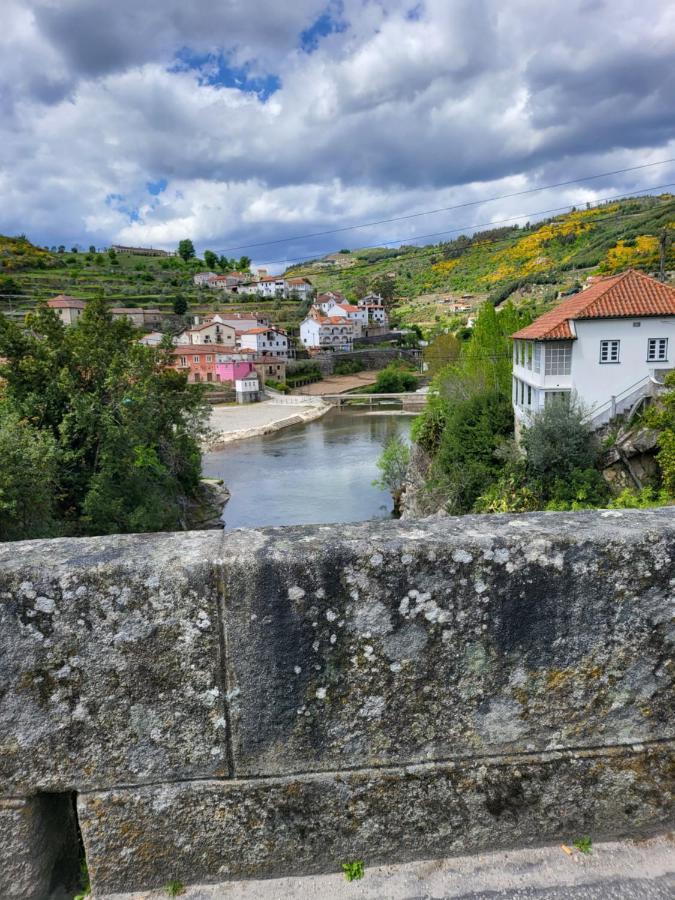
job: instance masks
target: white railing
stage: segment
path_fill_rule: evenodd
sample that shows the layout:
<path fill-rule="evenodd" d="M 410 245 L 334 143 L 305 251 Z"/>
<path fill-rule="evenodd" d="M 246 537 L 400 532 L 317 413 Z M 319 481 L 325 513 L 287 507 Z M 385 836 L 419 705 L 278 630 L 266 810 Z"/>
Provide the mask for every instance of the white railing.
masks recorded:
<path fill-rule="evenodd" d="M 651 385 L 661 385 L 651 373 L 624 389 L 621 393 L 611 396 L 609 400 L 597 405 L 590 410 L 584 418 L 588 422 L 594 425 L 599 425 L 609 421 L 629 407 L 637 400 L 652 394 Z"/>

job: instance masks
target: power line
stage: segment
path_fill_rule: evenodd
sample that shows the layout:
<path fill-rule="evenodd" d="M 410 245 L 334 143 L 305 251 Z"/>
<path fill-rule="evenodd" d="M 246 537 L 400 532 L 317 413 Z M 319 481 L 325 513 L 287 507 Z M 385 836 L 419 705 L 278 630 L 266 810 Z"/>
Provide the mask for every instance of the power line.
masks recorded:
<path fill-rule="evenodd" d="M 244 249 L 283 243 L 300 240 L 385 224 L 458 209 L 525 195 L 597 179 L 644 169 L 675 162 L 675 157 L 656 162 L 590 175 L 515 192 L 495 196 L 484 199 L 465 202 L 442 208 L 426 210 L 416 213 L 368 222 L 359 223 L 352 225 L 327 230 L 260 242 L 254 242 L 224 249 L 221 253 L 226 253 Z"/>
<path fill-rule="evenodd" d="M 328 270 L 324 268 L 314 269 L 304 269 L 300 266 L 292 267 L 299 269 L 298 275 L 302 276 L 313 275 L 321 275 L 331 277 L 338 277 L 342 274 L 353 274 L 363 270 L 369 270 L 373 263 L 365 260 L 365 262 L 339 270 Z M 504 237 L 485 239 L 481 241 L 474 241 L 468 246 L 453 251 L 453 256 L 448 258 L 457 258 L 469 250 L 492 244 L 505 243 L 513 240 L 514 234 Z M 439 244 L 431 247 L 421 247 L 417 253 L 410 252 L 406 254 L 405 261 L 418 260 L 427 256 L 432 256 L 439 253 Z M 640 216 L 643 213 L 618 213 L 599 216 L 591 220 L 590 224 Z M 671 197 L 661 201 L 664 205 L 674 202 Z M 608 199 L 618 201 L 629 195 L 624 195 Z M 537 213 L 524 214 L 521 218 L 530 218 Z M 392 265 L 398 261 L 395 257 L 391 259 Z M 465 225 L 459 231 L 470 227 Z M 365 247 L 360 249 L 374 249 Z M 561 209 L 568 209 L 568 206 Z"/>
<path fill-rule="evenodd" d="M 407 240 L 420 240 L 463 231 L 482 228 L 490 228 L 502 224 L 520 219 L 540 216 L 572 209 L 575 204 L 567 204 L 560 207 L 517 215 L 494 221 L 475 224 L 467 224 L 443 231 L 408 237 Z M 602 203 L 616 201 L 644 193 L 645 188 L 612 197 L 599 198 L 591 208 L 596 208 Z M 398 238 L 387 241 L 382 241 L 377 244 L 363 246 L 355 248 L 349 252 L 354 253 L 361 250 L 374 249 L 391 244 L 399 244 L 403 246 L 406 238 Z M 265 261 L 267 265 L 283 262 L 299 262 L 316 260 L 315 256 L 304 256 L 302 257 L 288 258 Z M 675 186 L 675 182 L 652 187 L 652 190 L 660 190 L 664 188 Z"/>

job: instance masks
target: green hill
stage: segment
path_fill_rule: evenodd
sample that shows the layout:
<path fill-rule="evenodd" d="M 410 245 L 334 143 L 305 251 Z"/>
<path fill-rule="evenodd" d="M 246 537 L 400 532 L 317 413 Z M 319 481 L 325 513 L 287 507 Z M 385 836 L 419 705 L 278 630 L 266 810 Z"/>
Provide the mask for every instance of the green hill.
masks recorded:
<path fill-rule="evenodd" d="M 461 327 L 467 316 L 453 313 L 451 302 L 470 294 L 467 304 L 474 307 L 487 298 L 497 304 L 510 296 L 536 313 L 551 305 L 560 291 L 574 290 L 576 282 L 595 272 L 610 273 L 632 267 L 655 272 L 659 263 L 659 238 L 664 229 L 673 234 L 665 265 L 675 269 L 675 197 L 671 193 L 658 196 L 644 196 L 573 211 L 532 225 L 500 227 L 424 247 L 378 248 L 340 252 L 287 270 L 290 275 L 307 275 L 318 290 L 338 289 L 354 300 L 387 279 L 397 300 L 395 319 L 402 324 L 418 323 L 428 329 Z M 177 297 L 185 297 L 191 313 L 221 310 L 238 311 L 253 309 L 265 313 L 280 326 L 296 328 L 305 309 L 295 300 L 259 300 L 253 296 L 239 298 L 193 284 L 193 274 L 205 268 L 203 261 L 167 258 L 88 252 L 51 252 L 30 243 L 26 237 L 0 237 L 0 310 L 21 316 L 39 301 L 63 292 L 84 300 L 101 294 L 114 306 L 158 307 L 169 314 Z"/>
<path fill-rule="evenodd" d="M 62 293 L 85 300 L 102 294 L 111 306 L 157 308 L 168 314 L 172 313 L 174 300 L 179 297 L 186 299 L 190 314 L 214 311 L 238 311 L 255 310 L 269 315 L 277 324 L 293 327 L 301 319 L 297 300 L 259 300 L 253 297 L 238 297 L 205 287 L 194 286 L 193 275 L 207 268 L 202 260 L 192 260 L 187 263 L 176 257 L 166 258 L 92 252 L 50 252 L 35 246 L 24 238 L 8 238 L 0 236 L 0 310 L 20 318 L 40 301 Z"/>
<path fill-rule="evenodd" d="M 319 291 L 339 290 L 354 299 L 385 277 L 393 280 L 394 295 L 398 297 L 397 316 L 402 323 L 444 324 L 448 317 L 448 293 L 456 300 L 463 295 L 472 295 L 472 305 L 487 297 L 497 304 L 512 295 L 529 302 L 550 302 L 558 292 L 572 289 L 577 281 L 592 273 L 611 273 L 632 267 L 654 272 L 659 266 L 659 238 L 665 227 L 673 236 L 665 263 L 669 269 L 675 268 L 675 195 L 664 194 L 659 196 L 645 196 L 607 203 L 597 207 L 576 210 L 532 225 L 495 228 L 426 247 L 379 248 L 336 254 L 288 270 L 295 275 L 308 275 Z"/>

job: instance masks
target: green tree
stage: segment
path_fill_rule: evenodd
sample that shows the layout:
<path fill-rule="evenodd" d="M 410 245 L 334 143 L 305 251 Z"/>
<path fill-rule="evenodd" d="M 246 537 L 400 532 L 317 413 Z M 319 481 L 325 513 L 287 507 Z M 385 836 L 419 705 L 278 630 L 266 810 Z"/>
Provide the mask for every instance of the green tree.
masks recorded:
<path fill-rule="evenodd" d="M 547 494 L 552 491 L 556 483 L 568 481 L 575 470 L 586 470 L 595 466 L 599 453 L 599 444 L 590 425 L 585 419 L 585 411 L 578 403 L 561 398 L 556 398 L 533 416 L 530 425 L 524 430 L 521 443 L 526 457 L 528 474 L 534 480 L 540 481 L 545 487 Z"/>
<path fill-rule="evenodd" d="M 58 471 L 56 442 L 49 432 L 38 429 L 12 411 L 6 402 L 0 406 L 0 541 L 19 540 L 34 537 L 48 537 L 58 532 L 54 513 L 57 495 L 57 475 Z"/>
<path fill-rule="evenodd" d="M 237 263 L 235 268 L 239 271 L 244 272 L 249 272 L 251 264 L 252 261 L 250 257 L 246 256 L 241 256 Z"/>
<path fill-rule="evenodd" d="M 424 349 L 423 357 L 426 364 L 428 373 L 432 376 L 436 375 L 443 369 L 454 363 L 458 360 L 461 348 L 461 344 L 453 334 L 447 333 L 441 333 L 435 337 L 433 341 Z"/>
<path fill-rule="evenodd" d="M 417 383 L 415 376 L 407 369 L 403 367 L 400 363 L 395 362 L 390 364 L 379 372 L 372 389 L 373 393 L 401 393 L 415 390 Z"/>
<path fill-rule="evenodd" d="M 396 281 L 395 277 L 389 274 L 383 274 L 373 279 L 370 285 L 370 289 L 381 296 L 384 304 L 388 309 L 393 303 L 396 287 Z"/>
<path fill-rule="evenodd" d="M 77 254 L 78 252 L 78 248 L 77 246 L 73 246 L 71 247 L 71 251 L 73 254 Z"/>
<path fill-rule="evenodd" d="M 8 361 L 0 367 L 0 376 L 6 380 L 5 391 L 8 410 L 55 443 L 58 466 L 58 490 L 55 497 L 55 514 L 63 534 L 93 534 L 175 529 L 186 525 L 186 503 L 200 493 L 200 441 L 208 416 L 199 386 L 188 385 L 184 376 L 169 367 L 171 352 L 138 344 L 133 326 L 125 320 L 112 320 L 103 298 L 91 299 L 76 325 L 65 327 L 51 309 L 41 306 L 27 317 L 27 332 L 5 319 L 0 319 L 0 354 Z"/>
<path fill-rule="evenodd" d="M 216 268 L 218 264 L 218 258 L 217 254 L 210 250 L 204 250 L 204 260 L 205 264 L 208 269 L 212 270 Z"/>
<path fill-rule="evenodd" d="M 88 252 L 93 255 L 94 254 L 96 253 L 96 249 L 95 245 L 89 245 Z"/>
<path fill-rule="evenodd" d="M 394 511 L 397 515 L 399 511 L 401 498 L 408 468 L 410 461 L 410 446 L 398 435 L 394 435 L 387 442 L 380 457 L 377 461 L 377 466 L 381 473 L 380 477 L 373 483 L 381 489 L 389 491 L 394 502 Z"/>
<path fill-rule="evenodd" d="M 186 299 L 183 295 L 178 295 L 174 298 L 172 306 L 174 314 L 180 316 L 184 315 L 187 311 L 188 307 L 188 303 Z"/>
<path fill-rule="evenodd" d="M 186 263 L 187 262 L 196 256 L 194 245 L 191 239 L 184 239 L 179 242 L 177 250 L 179 257 L 183 259 Z"/>

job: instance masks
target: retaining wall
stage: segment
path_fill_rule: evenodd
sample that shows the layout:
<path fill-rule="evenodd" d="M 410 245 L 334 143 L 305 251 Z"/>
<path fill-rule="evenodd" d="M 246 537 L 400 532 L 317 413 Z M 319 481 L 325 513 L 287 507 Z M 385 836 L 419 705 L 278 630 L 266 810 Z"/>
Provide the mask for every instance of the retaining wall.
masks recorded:
<path fill-rule="evenodd" d="M 672 823 L 673 755 L 673 619 L 675 520 L 672 509 L 470 517 L 432 521 L 41 541 L 0 545 L 0 823 L 0 897 L 39 898 L 73 863 L 77 841 L 75 806 L 95 892 L 110 892 L 189 882 L 329 871 L 356 857 L 374 863 L 576 838 L 646 834 Z"/>

